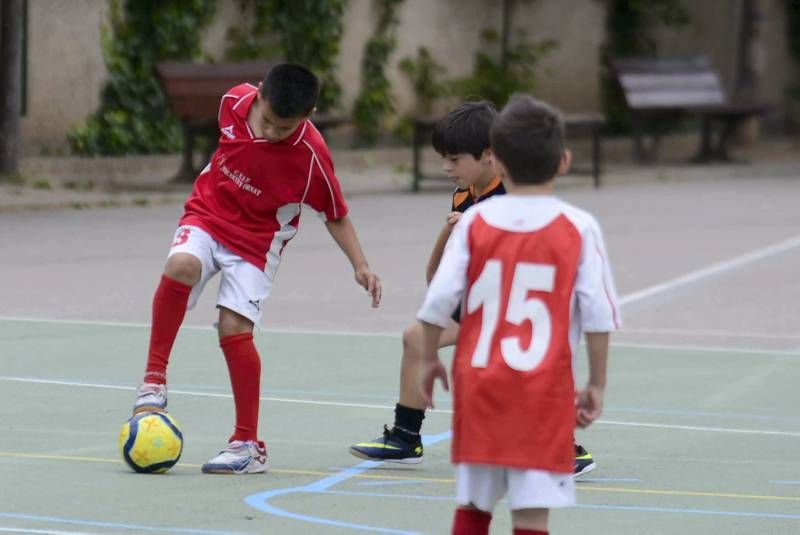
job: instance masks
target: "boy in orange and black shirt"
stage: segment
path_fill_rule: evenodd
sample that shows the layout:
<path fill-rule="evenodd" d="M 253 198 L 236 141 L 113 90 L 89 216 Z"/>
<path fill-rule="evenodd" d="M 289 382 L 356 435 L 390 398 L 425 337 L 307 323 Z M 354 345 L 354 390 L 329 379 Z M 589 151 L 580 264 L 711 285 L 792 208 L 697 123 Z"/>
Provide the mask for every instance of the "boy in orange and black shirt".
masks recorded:
<path fill-rule="evenodd" d="M 429 284 L 441 260 L 445 245 L 453 227 L 467 208 L 492 196 L 506 193 L 504 186 L 493 170 L 489 133 L 491 125 L 497 115 L 495 107 L 488 101 L 464 102 L 435 125 L 432 135 L 432 144 L 437 153 L 441 155 L 443 170 L 456 186 L 446 223 L 438 235 L 426 269 L 426 279 Z M 349 451 L 355 456 L 371 460 L 415 464 L 421 462 L 423 453 L 420 431 L 424 415 L 425 403 L 417 387 L 422 360 L 422 324 L 416 321 L 404 330 L 400 382 L 400 398 L 395 409 L 395 422 L 392 430 L 385 426 L 383 435 L 371 441 L 352 445 Z M 440 347 L 454 346 L 459 330 L 460 310 L 456 310 L 448 327 L 443 330 L 439 343 Z M 590 455 L 580 446 L 576 446 L 575 474 L 579 475 L 594 469 L 594 463 Z"/>

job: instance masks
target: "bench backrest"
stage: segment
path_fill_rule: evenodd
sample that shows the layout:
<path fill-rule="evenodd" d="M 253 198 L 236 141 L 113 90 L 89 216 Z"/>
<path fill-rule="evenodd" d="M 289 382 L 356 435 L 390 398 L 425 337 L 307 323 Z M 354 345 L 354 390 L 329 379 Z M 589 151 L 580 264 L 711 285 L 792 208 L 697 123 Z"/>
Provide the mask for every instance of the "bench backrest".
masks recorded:
<path fill-rule="evenodd" d="M 717 75 L 707 58 L 703 57 L 680 59 L 656 59 L 652 58 L 622 59 L 610 60 L 611 67 L 622 88 L 628 105 L 631 109 L 644 111 L 653 110 L 687 109 L 718 105 L 726 103 L 726 97 Z"/>
<path fill-rule="evenodd" d="M 174 63 L 167 62 L 156 64 L 155 70 L 172 109 L 179 118 L 202 122 L 216 122 L 221 98 L 224 93 L 233 86 L 247 82 L 256 85 L 262 81 L 272 64 L 267 62 L 250 62 L 211 64 L 189 63 Z"/>

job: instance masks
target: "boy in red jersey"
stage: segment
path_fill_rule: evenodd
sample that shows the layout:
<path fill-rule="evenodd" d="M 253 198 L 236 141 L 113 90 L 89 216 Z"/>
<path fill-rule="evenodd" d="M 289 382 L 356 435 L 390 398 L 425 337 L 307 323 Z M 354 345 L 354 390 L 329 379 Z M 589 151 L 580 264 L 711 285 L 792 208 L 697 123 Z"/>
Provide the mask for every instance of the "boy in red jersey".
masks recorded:
<path fill-rule="evenodd" d="M 193 307 L 208 280 L 218 272 L 222 272 L 217 303 L 219 340 L 229 371 L 235 406 L 235 429 L 226 448 L 201 467 L 204 473 L 244 474 L 265 472 L 268 468 L 266 447 L 257 434 L 260 386 L 260 358 L 253 342 L 253 326 L 260 323 L 263 302 L 268 296 L 285 246 L 297 232 L 302 208 L 312 209 L 322 218 L 331 236 L 353 265 L 355 280 L 370 293 L 373 308 L 379 306 L 382 285 L 367 263 L 351 221 L 325 141 L 309 119 L 319 94 L 319 84 L 315 75 L 301 65 L 286 63 L 273 67 L 258 87 L 246 83 L 233 87 L 222 97 L 218 118 L 220 133 L 219 147 L 197 179 L 185 205 L 153 303 L 151 336 L 144 380 L 138 390 L 133 412 L 167 409 L 166 373 L 170 351 L 187 309 Z"/>
<path fill-rule="evenodd" d="M 452 196 L 451 210 L 431 252 L 426 271 L 426 279 L 429 284 L 439 265 L 445 245 L 455 224 L 469 207 L 506 192 L 493 167 L 490 143 L 490 128 L 497 114 L 494 104 L 484 100 L 465 102 L 450 112 L 435 125 L 431 139 L 434 150 L 442 157 L 442 168 L 456 186 Z M 395 420 L 392 429 L 385 426 L 383 435 L 370 441 L 353 444 L 349 450 L 352 455 L 369 460 L 411 464 L 421 463 L 423 456 L 423 447 L 420 433 L 425 414 L 425 401 L 419 392 L 417 382 L 422 364 L 422 323 L 416 321 L 403 331 L 399 400 L 395 407 Z M 454 345 L 459 332 L 460 310 L 456 310 L 440 337 L 439 348 Z M 582 446 L 575 444 L 575 476 L 590 472 L 596 466 L 592 457 Z"/>
<path fill-rule="evenodd" d="M 439 339 L 452 311 L 462 303 L 462 320 L 453 363 L 454 401 L 452 457 L 456 468 L 457 504 L 453 534 L 487 534 L 494 505 L 506 494 L 511 511 L 515 535 L 547 534 L 549 508 L 574 505 L 573 456 L 574 426 L 586 427 L 602 412 L 610 331 L 620 328 L 617 297 L 599 225 L 591 215 L 552 196 L 555 177 L 566 172 L 572 156 L 563 146 L 563 125 L 558 111 L 528 95 L 513 97 L 492 125 L 491 136 L 495 167 L 509 194 L 492 198 L 468 210 L 454 229 L 417 317 L 423 324 L 424 369 L 420 386 L 427 405 L 432 407 L 433 384 L 438 377 L 448 389 L 447 373 L 437 354 Z M 586 333 L 590 375 L 586 387 L 576 394 L 571 364 L 582 332 Z"/>

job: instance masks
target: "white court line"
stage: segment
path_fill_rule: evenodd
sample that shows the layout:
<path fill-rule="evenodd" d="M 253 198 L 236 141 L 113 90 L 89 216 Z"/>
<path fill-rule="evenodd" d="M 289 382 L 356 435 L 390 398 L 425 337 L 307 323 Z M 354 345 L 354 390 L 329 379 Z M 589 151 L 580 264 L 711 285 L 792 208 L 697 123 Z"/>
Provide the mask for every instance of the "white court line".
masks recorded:
<path fill-rule="evenodd" d="M 652 286 L 622 296 L 619 300 L 620 306 L 624 306 L 708 277 L 785 252 L 796 247 L 800 246 L 800 235 L 714 264 L 709 266 Z M 84 320 L 54 319 L 41 319 L 26 317 L 0 316 L 0 321 L 11 321 L 57 323 L 67 323 L 83 325 L 95 325 L 133 327 L 149 327 L 149 323 L 96 321 Z M 389 336 L 396 337 L 398 333 L 372 332 L 355 332 L 331 330 L 281 329 L 272 332 L 280 332 L 304 334 L 329 334 L 371 336 Z M 185 325 L 180 328 L 208 330 L 213 326 L 199 326 Z"/>
<path fill-rule="evenodd" d="M 779 350 L 733 347 L 678 345 L 642 344 L 622 342 L 612 342 L 610 347 L 618 348 L 651 349 L 669 351 L 679 351 L 702 352 L 731 354 L 752 355 L 784 356 L 789 357 L 800 357 L 800 348 L 785 350 Z"/>
<path fill-rule="evenodd" d="M 772 340 L 800 340 L 800 335 L 776 334 L 768 333 L 746 332 L 737 332 L 717 330 L 699 330 L 679 329 L 661 328 L 657 329 L 637 328 L 625 328 L 623 333 L 630 334 L 681 335 L 684 336 L 710 336 L 740 338 L 750 338 Z"/>
<path fill-rule="evenodd" d="M 628 294 L 620 299 L 621 307 L 653 296 L 723 272 L 785 252 L 794 248 L 800 246 L 800 235 L 781 242 L 758 249 L 686 274 L 653 286 Z"/>
<path fill-rule="evenodd" d="M 779 356 L 800 356 L 800 347 L 788 350 L 776 350 L 722 346 L 671 345 L 638 343 L 618 342 L 612 340 L 611 347 L 627 347 L 632 348 L 703 352 L 772 355 Z M 47 323 L 73 325 L 142 328 L 148 328 L 149 324 L 140 323 L 108 322 L 85 320 L 61 319 L 42 319 L 23 317 L 0 316 L 0 321 L 35 323 Z M 293 334 L 370 337 L 386 337 L 399 339 L 401 334 L 385 332 L 365 332 L 351 331 L 283 329 L 264 329 L 263 333 L 282 334 Z M 180 330 L 210 330 L 214 327 L 183 325 Z M 619 333 L 623 334 L 630 331 L 624 329 Z"/>
<path fill-rule="evenodd" d="M 630 422 L 600 419 L 594 424 L 602 424 L 635 427 L 727 433 L 800 437 L 800 432 L 733 428 L 725 428 L 701 426 L 689 426 L 643 422 Z M 0 381 L 16 382 L 34 384 L 42 384 L 132 391 L 136 389 L 131 386 L 111 385 L 96 383 L 86 383 L 69 381 L 18 377 L 0 376 Z M 385 405 L 336 402 L 301 399 L 266 397 L 259 397 L 263 401 L 341 407 L 388 410 L 393 409 L 395 406 Z M 225 394 L 180 390 L 170 390 L 170 394 L 179 394 L 198 397 L 227 398 L 232 398 L 232 394 Z M 426 412 L 446 414 L 452 414 L 453 410 L 441 409 L 432 409 Z"/>
<path fill-rule="evenodd" d="M 0 527 L 0 532 L 18 533 L 33 534 L 56 535 L 90 535 L 90 533 L 86 532 L 67 531 L 57 530 L 48 530 L 24 528 Z"/>
<path fill-rule="evenodd" d="M 619 301 L 621 307 L 717 274 L 785 252 L 796 247 L 800 246 L 800 235 L 732 258 L 643 289 L 622 296 Z M 150 323 L 96 321 L 90 320 L 58 319 L 43 319 L 26 317 L 0 316 L 0 321 L 8 321 L 74 324 L 78 325 L 147 328 Z M 358 332 L 334 330 L 296 329 L 264 329 L 265 332 L 308 334 L 319 334 L 353 336 L 394 337 L 399 337 L 398 333 L 380 332 Z M 212 326 L 187 325 L 182 325 L 181 329 L 202 330 L 212 330 Z"/>

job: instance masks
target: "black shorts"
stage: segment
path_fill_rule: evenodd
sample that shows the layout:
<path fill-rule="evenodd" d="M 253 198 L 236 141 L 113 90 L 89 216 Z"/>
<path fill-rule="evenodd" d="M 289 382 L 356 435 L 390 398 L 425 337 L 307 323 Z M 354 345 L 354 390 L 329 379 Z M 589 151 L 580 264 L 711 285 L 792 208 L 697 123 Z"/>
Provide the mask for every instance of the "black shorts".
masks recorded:
<path fill-rule="evenodd" d="M 461 306 L 460 303 L 454 312 L 451 317 L 457 324 L 460 324 L 461 312 Z"/>

